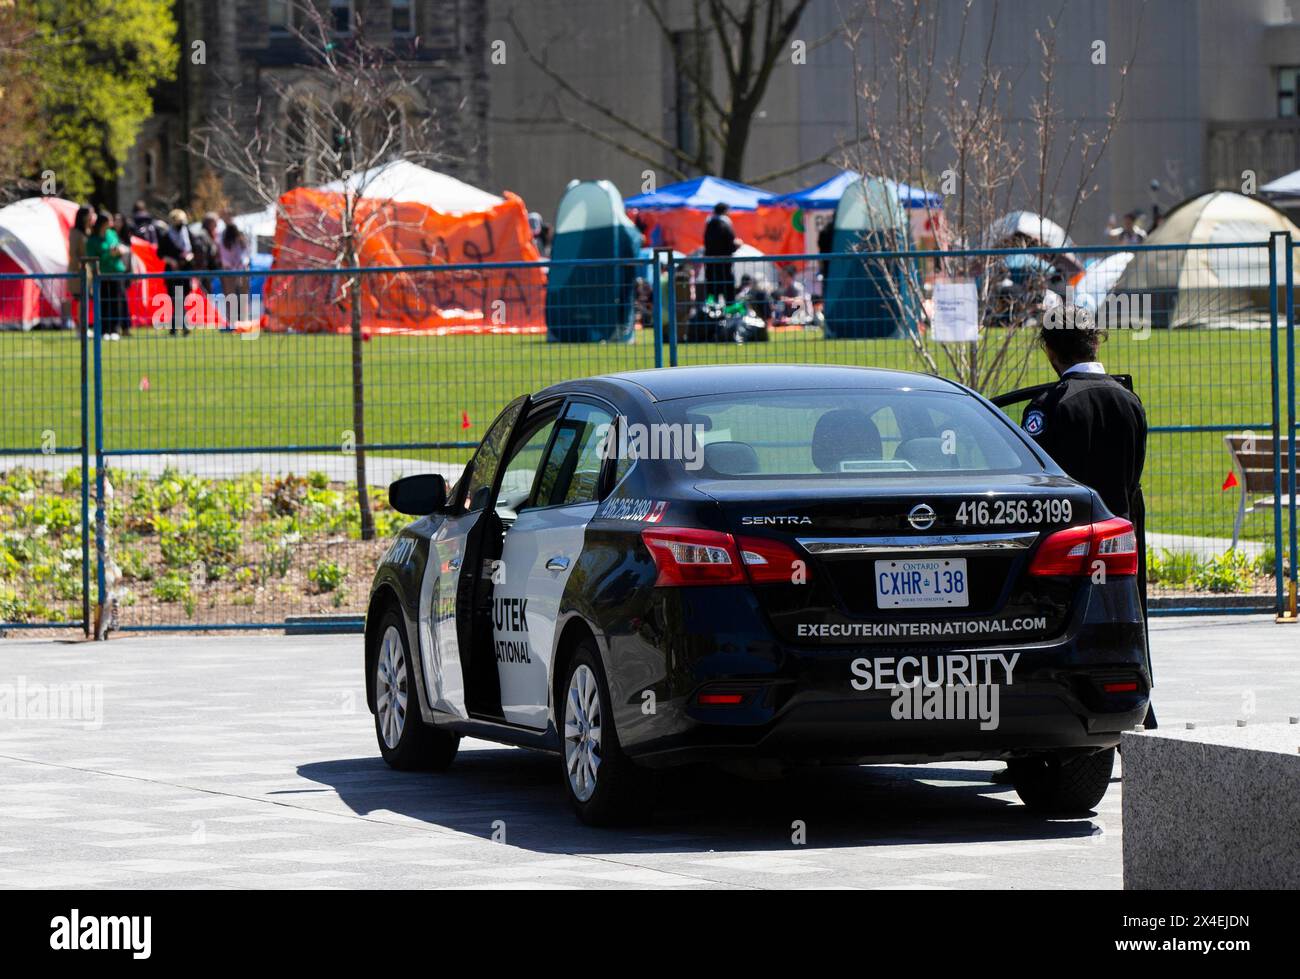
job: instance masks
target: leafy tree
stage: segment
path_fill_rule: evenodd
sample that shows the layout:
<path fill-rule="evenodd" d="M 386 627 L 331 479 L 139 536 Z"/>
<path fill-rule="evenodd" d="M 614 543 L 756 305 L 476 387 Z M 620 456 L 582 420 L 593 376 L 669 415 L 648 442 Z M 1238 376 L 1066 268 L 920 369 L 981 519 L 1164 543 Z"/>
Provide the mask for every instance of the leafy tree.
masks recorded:
<path fill-rule="evenodd" d="M 40 126 L 26 176 L 53 170 L 60 195 L 83 198 L 117 177 L 142 125 L 153 114 L 152 88 L 175 79 L 178 57 L 175 21 L 170 0 L 36 0 L 31 5 L 35 31 L 27 50 L 28 75 L 39 112 Z"/>
<path fill-rule="evenodd" d="M 39 116 L 31 70 L 29 48 L 35 35 L 35 23 L 30 11 L 19 7 L 11 0 L 0 0 L 0 106 L 4 107 L 0 114 L 0 196 L 22 195 L 23 189 L 16 185 L 16 178 L 28 169 L 35 154 Z"/>

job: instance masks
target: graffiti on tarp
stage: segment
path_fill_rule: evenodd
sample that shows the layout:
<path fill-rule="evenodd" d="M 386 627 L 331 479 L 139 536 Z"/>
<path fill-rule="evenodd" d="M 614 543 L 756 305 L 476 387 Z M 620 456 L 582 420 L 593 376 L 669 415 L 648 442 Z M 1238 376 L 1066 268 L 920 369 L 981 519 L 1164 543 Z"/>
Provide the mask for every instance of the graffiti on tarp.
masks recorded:
<path fill-rule="evenodd" d="M 487 210 L 458 215 L 442 214 L 416 202 L 386 202 L 358 208 L 354 219 L 359 230 L 358 264 L 365 268 L 402 270 L 362 273 L 359 298 L 363 333 L 542 329 L 546 276 L 543 266 L 498 269 L 435 269 L 428 266 L 540 261 L 521 200 L 509 193 L 503 203 Z M 348 332 L 351 328 L 351 276 L 319 275 L 299 277 L 274 277 L 268 281 L 265 328 L 272 331 L 313 332 Z M 342 227 L 342 198 L 325 192 L 298 189 L 284 196 L 281 203 L 292 217 L 277 226 L 276 267 L 320 268 L 334 258 L 317 238 L 295 235 L 292 228 L 335 229 Z"/>

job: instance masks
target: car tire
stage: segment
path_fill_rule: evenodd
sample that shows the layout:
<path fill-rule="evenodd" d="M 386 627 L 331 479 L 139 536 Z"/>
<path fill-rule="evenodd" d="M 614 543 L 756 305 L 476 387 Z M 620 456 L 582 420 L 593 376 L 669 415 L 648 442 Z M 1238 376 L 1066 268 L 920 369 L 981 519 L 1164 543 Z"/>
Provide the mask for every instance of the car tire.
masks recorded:
<path fill-rule="evenodd" d="M 383 760 L 392 768 L 403 771 L 424 770 L 442 771 L 449 767 L 456 756 L 460 740 L 458 736 L 425 723 L 420 715 L 418 695 L 404 623 L 400 611 L 390 608 L 381 620 L 378 644 L 374 661 L 375 706 L 374 719 L 377 740 Z"/>
<path fill-rule="evenodd" d="M 565 791 L 579 819 L 588 825 L 599 826 L 615 825 L 648 818 L 654 808 L 655 782 L 653 773 L 638 766 L 622 752 L 614 725 L 609 690 L 597 650 L 591 639 L 581 641 L 568 662 L 564 678 L 558 690 L 561 699 L 556 711 L 561 735 L 561 757 Z"/>
<path fill-rule="evenodd" d="M 1113 770 L 1116 751 L 1112 748 L 1091 754 L 1065 759 L 1051 755 L 1025 759 L 1013 759 L 1008 765 L 1010 777 L 1018 795 L 1026 806 L 1035 811 L 1063 815 L 1081 815 L 1093 811 L 1106 793 Z"/>

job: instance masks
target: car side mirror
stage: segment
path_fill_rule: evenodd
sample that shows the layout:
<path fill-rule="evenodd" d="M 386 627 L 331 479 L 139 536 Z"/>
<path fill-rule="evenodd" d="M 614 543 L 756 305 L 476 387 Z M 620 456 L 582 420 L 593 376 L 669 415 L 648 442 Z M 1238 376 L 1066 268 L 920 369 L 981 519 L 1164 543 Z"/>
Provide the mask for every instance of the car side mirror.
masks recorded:
<path fill-rule="evenodd" d="M 423 474 L 405 477 L 390 484 L 388 491 L 389 504 L 398 512 L 413 516 L 423 516 L 431 514 L 441 509 L 446 505 L 448 492 L 446 480 L 442 475 L 432 474 Z"/>

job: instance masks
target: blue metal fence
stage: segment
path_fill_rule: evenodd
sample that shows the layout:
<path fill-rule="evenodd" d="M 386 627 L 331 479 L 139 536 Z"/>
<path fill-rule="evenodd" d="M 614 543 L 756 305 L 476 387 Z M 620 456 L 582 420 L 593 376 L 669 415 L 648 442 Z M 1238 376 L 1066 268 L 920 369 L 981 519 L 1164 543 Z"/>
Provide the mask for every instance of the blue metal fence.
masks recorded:
<path fill-rule="evenodd" d="M 370 572 L 402 518 L 387 507 L 384 488 L 393 477 L 418 470 L 457 472 L 498 409 L 514 396 L 568 378 L 618 370 L 739 362 L 837 363 L 938 371 L 992 395 L 1053 378 L 1034 342 L 1036 325 L 1058 299 L 1119 313 L 1102 354 L 1110 372 L 1131 374 L 1151 422 L 1146 477 L 1154 611 L 1279 611 L 1293 606 L 1296 577 L 1294 247 L 1284 235 L 1278 240 L 1206 246 L 879 252 L 718 258 L 682 257 L 664 249 L 642 259 L 270 271 L 258 295 L 240 273 L 185 272 L 87 277 L 91 329 L 0 334 L 5 393 L 0 404 L 0 532 L 19 534 L 24 494 L 80 497 L 77 533 L 60 528 L 59 544 L 81 548 L 76 587 L 45 567 L 0 552 L 0 595 L 26 593 L 0 609 L 0 627 L 68 626 L 91 631 L 88 487 L 95 480 L 95 591 L 104 629 L 278 628 L 307 618 L 353 628 L 362 614 Z M 1241 441 L 1269 440 L 1271 504 L 1242 466 Z M 952 334 L 954 301 L 973 301 L 981 339 L 977 345 Z M 128 294 L 132 324 L 104 323 L 105 288 Z M 77 418 L 79 443 L 45 452 L 33 434 L 68 426 Z M 1237 492 L 1219 485 L 1232 472 Z"/>

